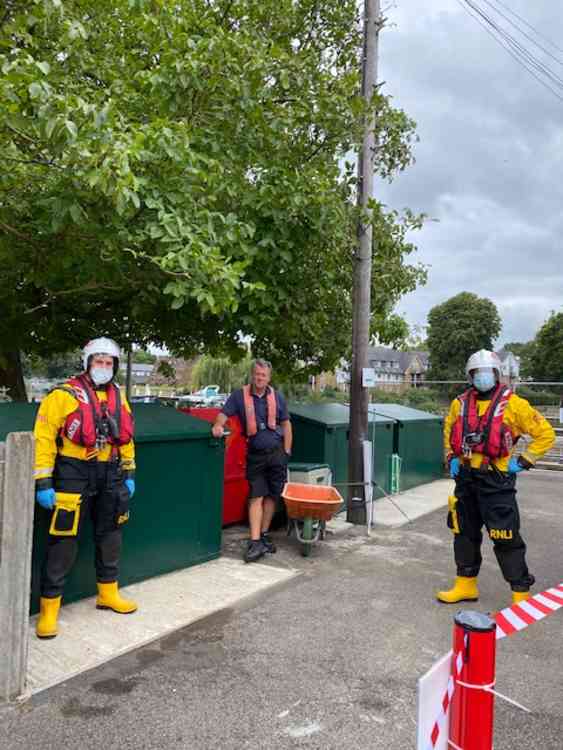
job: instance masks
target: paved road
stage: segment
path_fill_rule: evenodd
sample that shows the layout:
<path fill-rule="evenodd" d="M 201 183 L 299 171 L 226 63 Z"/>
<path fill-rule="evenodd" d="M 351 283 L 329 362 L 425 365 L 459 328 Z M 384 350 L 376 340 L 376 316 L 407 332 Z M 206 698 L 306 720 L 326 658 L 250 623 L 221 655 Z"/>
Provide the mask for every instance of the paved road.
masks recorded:
<path fill-rule="evenodd" d="M 449 647 L 453 609 L 433 601 L 433 591 L 452 577 L 451 539 L 440 510 L 398 529 L 379 529 L 370 540 L 355 532 L 328 541 L 308 560 L 299 557 L 291 543 L 281 536 L 281 550 L 266 563 L 302 566 L 303 575 L 240 609 L 226 611 L 38 696 L 24 707 L 0 714 L 0 747 L 4 750 L 44 750 L 57 747 L 102 748 L 174 748 L 236 750 L 243 748 L 290 748 L 403 750 L 415 747 L 416 681 Z M 563 671 L 560 650 L 563 616 L 561 612 L 498 644 L 497 689 L 532 709 L 533 715 L 526 714 L 498 701 L 495 750 L 560 750 L 563 746 Z M 529 544 L 529 564 L 538 579 L 538 590 L 563 580 L 563 474 L 537 472 L 520 480 L 523 533 Z M 509 603 L 510 594 L 487 542 L 478 609 L 490 611 Z M 236 533 L 226 541 L 226 554 L 240 554 Z"/>

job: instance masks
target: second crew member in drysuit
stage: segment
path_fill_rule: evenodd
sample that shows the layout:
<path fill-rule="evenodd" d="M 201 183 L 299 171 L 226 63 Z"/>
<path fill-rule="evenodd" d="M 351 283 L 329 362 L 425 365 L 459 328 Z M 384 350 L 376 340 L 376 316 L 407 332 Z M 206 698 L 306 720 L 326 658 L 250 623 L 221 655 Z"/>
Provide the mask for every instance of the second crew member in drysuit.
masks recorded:
<path fill-rule="evenodd" d="M 76 559 L 79 536 L 87 513 L 92 517 L 95 546 L 95 564 L 98 593 L 95 606 L 124 614 L 137 610 L 136 603 L 122 598 L 118 590 L 118 578 L 123 526 L 129 519 L 129 502 L 135 491 L 135 469 L 134 426 L 129 404 L 113 380 L 118 370 L 120 350 L 112 339 L 100 338 L 89 342 L 83 350 L 84 372 L 52 390 L 41 402 L 34 429 L 36 444 L 35 475 L 37 503 L 52 512 L 49 532 L 47 554 L 42 571 L 40 609 L 36 632 L 40 638 L 51 638 L 57 635 L 57 619 L 66 579 Z"/>
<path fill-rule="evenodd" d="M 482 527 L 486 528 L 494 547 L 495 554 L 505 580 L 510 584 L 514 603 L 527 599 L 535 579 L 528 571 L 525 557 L 526 546 L 520 532 L 520 519 L 516 496 L 516 475 L 524 470 L 529 470 L 552 445 L 555 439 L 554 430 L 547 420 L 525 400 L 500 383 L 500 359 L 492 352 L 480 349 L 467 360 L 466 371 L 471 387 L 453 401 L 444 425 L 444 445 L 451 476 L 455 479 L 455 492 L 449 503 L 448 524 L 454 533 L 454 553 L 458 576 L 452 589 L 436 593 L 438 600 L 447 603 L 478 600 L 477 578 L 481 564 Z M 533 439 L 521 453 L 517 451 L 517 443 L 524 434 Z"/>

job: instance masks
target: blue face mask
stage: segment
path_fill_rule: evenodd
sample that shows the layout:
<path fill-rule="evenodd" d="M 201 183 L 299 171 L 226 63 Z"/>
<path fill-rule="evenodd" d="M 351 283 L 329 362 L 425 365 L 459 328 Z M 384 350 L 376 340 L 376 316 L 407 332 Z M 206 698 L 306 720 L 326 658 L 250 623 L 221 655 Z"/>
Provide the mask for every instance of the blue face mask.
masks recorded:
<path fill-rule="evenodd" d="M 113 369 L 109 368 L 97 367 L 91 367 L 90 371 L 90 375 L 95 385 L 105 385 L 112 379 L 113 375 Z"/>
<path fill-rule="evenodd" d="M 496 380 L 494 371 L 482 370 L 478 370 L 473 377 L 473 384 L 478 391 L 482 392 L 486 392 L 492 389 L 496 384 Z"/>

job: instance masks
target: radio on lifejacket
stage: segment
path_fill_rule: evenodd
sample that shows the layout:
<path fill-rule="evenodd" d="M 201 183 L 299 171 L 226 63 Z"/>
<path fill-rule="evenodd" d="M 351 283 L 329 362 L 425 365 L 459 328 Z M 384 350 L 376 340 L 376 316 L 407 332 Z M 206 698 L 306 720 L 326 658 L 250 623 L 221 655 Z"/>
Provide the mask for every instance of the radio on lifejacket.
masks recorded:
<path fill-rule="evenodd" d="M 101 417 L 98 421 L 97 437 L 98 449 L 103 448 L 109 440 L 118 441 L 120 432 L 118 424 L 115 418 L 109 413 L 107 402 L 103 401 L 100 405 L 101 413 Z"/>
<path fill-rule="evenodd" d="M 465 457 L 471 457 L 474 447 L 481 444 L 484 438 L 483 432 L 472 432 L 464 435 L 463 440 L 462 450 Z"/>

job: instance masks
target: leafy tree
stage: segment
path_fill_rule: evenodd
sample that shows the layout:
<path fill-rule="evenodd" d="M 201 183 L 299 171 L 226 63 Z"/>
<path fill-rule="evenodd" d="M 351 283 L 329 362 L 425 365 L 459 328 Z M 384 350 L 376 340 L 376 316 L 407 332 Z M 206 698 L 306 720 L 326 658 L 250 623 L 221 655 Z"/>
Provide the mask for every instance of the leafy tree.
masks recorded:
<path fill-rule="evenodd" d="M 216 358 L 209 356 L 202 356 L 195 366 L 192 375 L 193 384 L 197 390 L 208 385 L 219 385 L 221 392 L 226 393 L 230 393 L 233 389 L 238 388 L 248 382 L 251 363 L 251 359 L 247 356 L 237 362 L 234 362 L 226 358 Z"/>
<path fill-rule="evenodd" d="M 142 349 L 135 349 L 132 353 L 132 362 L 139 364 L 153 364 L 157 361 L 157 356 L 149 352 Z"/>
<path fill-rule="evenodd" d="M 21 359 L 22 369 L 23 375 L 27 378 L 37 377 L 42 378 L 46 377 L 47 368 L 45 360 L 37 355 L 31 354 L 27 355 L 23 355 Z"/>
<path fill-rule="evenodd" d="M 428 347 L 426 333 L 426 326 L 414 324 L 409 330 L 408 334 L 400 348 L 403 351 L 415 351 L 428 352 Z"/>
<path fill-rule="evenodd" d="M 539 330 L 535 338 L 533 352 L 531 356 L 531 371 L 534 379 L 540 381 L 556 381 L 563 382 L 563 313 L 557 313 L 553 312 L 548 319 Z"/>
<path fill-rule="evenodd" d="M 500 333 L 502 325 L 498 310 L 492 301 L 468 292 L 463 292 L 430 309 L 428 317 L 428 331 L 427 342 L 430 355 L 430 371 L 427 378 L 438 380 L 463 379 L 466 361 L 471 354 L 480 349 L 492 349 L 494 341 Z"/>
<path fill-rule="evenodd" d="M 28 377 L 43 377 L 50 380 L 62 380 L 81 371 L 82 367 L 82 355 L 80 350 L 73 350 L 73 351 L 60 354 L 56 354 L 47 358 L 43 358 L 36 355 L 27 355 L 22 358 L 23 372 Z"/>
<path fill-rule="evenodd" d="M 13 397 L 24 397 L 20 351 L 46 356 L 71 349 L 95 335 L 110 335 L 123 345 L 157 343 L 184 357 L 206 350 L 231 356 L 239 351 L 241 333 L 253 337 L 255 352 L 269 356 L 281 371 L 330 369 L 343 354 L 349 339 L 351 273 L 355 243 L 354 169 L 340 169 L 343 156 L 357 147 L 367 108 L 360 95 L 358 70 L 361 40 L 357 0 L 176 0 L 10 0 L 0 14 L 0 147 L 5 167 L 0 173 L 0 384 L 9 385 Z M 374 258 L 373 330 L 383 342 L 400 336 L 400 322 L 390 314 L 397 299 L 423 280 L 423 269 L 405 264 L 412 247 L 405 239 L 407 230 L 420 225 L 420 218 L 386 213 L 378 206 L 374 219 L 378 250 Z M 379 94 L 368 107 L 377 109 L 378 177 L 387 179 L 410 163 L 415 124 Z"/>
<path fill-rule="evenodd" d="M 157 374 L 161 376 L 164 379 L 172 383 L 176 383 L 176 371 L 173 365 L 169 362 L 163 360 L 159 362 L 157 369 Z"/>

